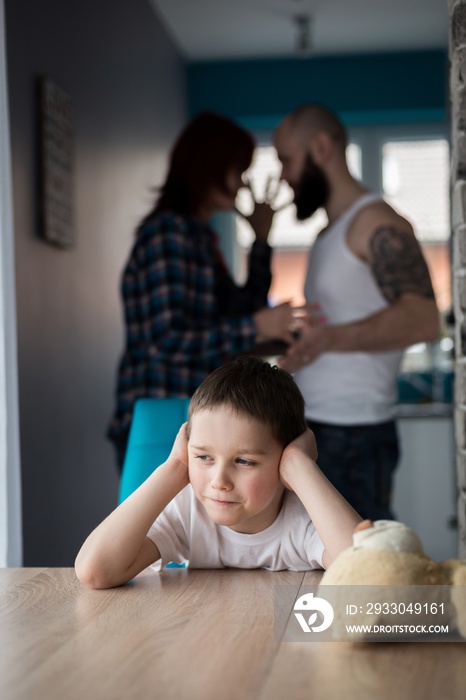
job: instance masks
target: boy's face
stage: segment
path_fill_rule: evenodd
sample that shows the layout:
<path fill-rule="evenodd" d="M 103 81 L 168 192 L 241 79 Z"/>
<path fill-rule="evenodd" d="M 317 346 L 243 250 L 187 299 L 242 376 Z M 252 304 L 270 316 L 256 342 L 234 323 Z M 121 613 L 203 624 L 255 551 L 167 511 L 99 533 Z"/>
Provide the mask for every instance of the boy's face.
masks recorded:
<path fill-rule="evenodd" d="M 276 441 L 267 425 L 243 415 L 238 415 L 226 407 L 218 407 L 211 410 L 201 410 L 193 415 L 190 422 L 190 433 L 188 445 L 190 482 L 197 498 L 204 506 L 208 514 L 215 523 L 229 527 L 236 531 L 249 534 L 262 531 L 273 523 L 280 510 L 284 488 L 279 478 L 279 465 L 283 447 Z"/>

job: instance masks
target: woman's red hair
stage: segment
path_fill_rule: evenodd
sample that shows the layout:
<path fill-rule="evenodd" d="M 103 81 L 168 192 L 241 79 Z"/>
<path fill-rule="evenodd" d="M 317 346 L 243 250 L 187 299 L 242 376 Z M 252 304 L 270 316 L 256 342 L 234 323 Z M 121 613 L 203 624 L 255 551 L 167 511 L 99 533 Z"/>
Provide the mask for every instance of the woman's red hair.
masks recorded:
<path fill-rule="evenodd" d="M 179 136 L 171 152 L 168 172 L 165 182 L 162 186 L 160 196 L 152 213 L 168 210 L 187 215 L 195 214 L 204 202 L 207 194 L 213 186 L 227 189 L 226 179 L 228 172 L 234 169 L 241 173 L 247 169 L 251 162 L 255 146 L 254 140 L 250 133 L 228 118 L 214 113 L 203 112 L 191 120 Z"/>

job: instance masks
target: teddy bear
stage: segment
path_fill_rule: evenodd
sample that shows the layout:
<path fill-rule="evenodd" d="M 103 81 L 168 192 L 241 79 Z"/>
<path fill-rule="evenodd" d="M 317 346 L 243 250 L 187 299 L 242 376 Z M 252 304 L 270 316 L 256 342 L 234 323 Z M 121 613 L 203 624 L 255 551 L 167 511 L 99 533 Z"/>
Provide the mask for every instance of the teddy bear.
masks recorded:
<path fill-rule="evenodd" d="M 333 637 L 338 640 L 362 641 L 371 638 L 374 630 L 393 632 L 393 637 L 413 637 L 413 631 L 438 630 L 439 625 L 447 625 L 450 633 L 455 630 L 466 639 L 466 561 L 453 559 L 441 562 L 434 561 L 425 554 L 420 540 L 415 532 L 401 522 L 387 520 L 371 521 L 365 520 L 358 524 L 353 534 L 353 546 L 343 551 L 330 566 L 320 581 L 319 590 L 332 605 L 334 610 Z"/>

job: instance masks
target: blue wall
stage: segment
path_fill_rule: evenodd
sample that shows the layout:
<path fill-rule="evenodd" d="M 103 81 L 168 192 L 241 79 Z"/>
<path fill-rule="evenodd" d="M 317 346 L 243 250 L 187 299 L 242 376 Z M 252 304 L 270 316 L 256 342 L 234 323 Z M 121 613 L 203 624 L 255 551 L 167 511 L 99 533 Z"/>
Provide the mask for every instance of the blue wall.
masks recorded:
<path fill-rule="evenodd" d="M 207 108 L 228 115 L 252 130 L 272 128 L 288 112 L 305 102 L 318 102 L 336 111 L 346 124 L 446 121 L 448 100 L 448 54 L 441 50 L 387 54 L 356 55 L 281 59 L 209 62 L 192 63 L 188 67 L 188 103 L 191 115 Z"/>

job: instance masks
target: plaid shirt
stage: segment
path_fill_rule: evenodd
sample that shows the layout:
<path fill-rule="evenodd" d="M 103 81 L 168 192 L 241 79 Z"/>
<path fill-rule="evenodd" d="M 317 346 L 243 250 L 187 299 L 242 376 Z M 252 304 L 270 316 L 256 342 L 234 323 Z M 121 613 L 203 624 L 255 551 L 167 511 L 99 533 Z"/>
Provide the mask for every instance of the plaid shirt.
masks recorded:
<path fill-rule="evenodd" d="M 126 345 L 119 367 L 117 389 L 117 407 L 108 432 L 109 439 L 117 440 L 129 430 L 134 401 L 141 397 L 190 397 L 203 380 L 216 368 L 235 358 L 238 354 L 251 351 L 255 344 L 255 329 L 252 314 L 267 305 L 267 295 L 271 280 L 270 263 L 272 250 L 268 244 L 255 242 L 250 252 L 248 280 L 243 287 L 237 286 L 229 274 L 218 247 L 216 234 L 199 220 L 161 211 L 142 225 L 123 274 L 121 290 L 125 309 Z"/>

